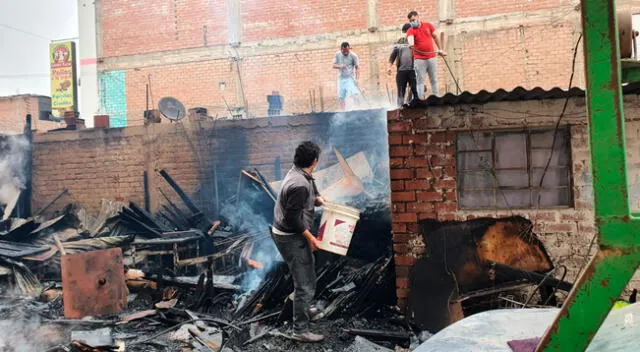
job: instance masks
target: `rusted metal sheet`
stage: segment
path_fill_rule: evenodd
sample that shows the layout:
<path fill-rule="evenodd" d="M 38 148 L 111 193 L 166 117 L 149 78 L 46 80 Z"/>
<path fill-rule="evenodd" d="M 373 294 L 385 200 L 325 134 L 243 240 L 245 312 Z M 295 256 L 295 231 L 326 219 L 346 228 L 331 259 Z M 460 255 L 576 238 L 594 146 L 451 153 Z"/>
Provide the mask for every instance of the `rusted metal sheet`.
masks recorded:
<path fill-rule="evenodd" d="M 64 306 L 64 312 L 65 318 L 82 318 L 86 316 L 99 316 L 119 313 L 127 307 L 127 297 L 128 293 L 125 280 L 122 252 L 120 248 L 109 249 L 62 256 L 61 260 Z"/>

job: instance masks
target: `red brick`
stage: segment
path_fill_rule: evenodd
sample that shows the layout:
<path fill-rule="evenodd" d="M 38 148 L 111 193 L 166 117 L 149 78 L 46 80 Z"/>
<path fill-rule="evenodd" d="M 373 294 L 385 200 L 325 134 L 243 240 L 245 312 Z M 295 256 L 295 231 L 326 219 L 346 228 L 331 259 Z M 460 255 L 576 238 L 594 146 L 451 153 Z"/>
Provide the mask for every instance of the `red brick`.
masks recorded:
<path fill-rule="evenodd" d="M 417 259 L 415 257 L 411 256 L 400 256 L 396 255 L 394 259 L 395 259 L 395 264 L 399 266 L 412 266 L 416 263 Z"/>
<path fill-rule="evenodd" d="M 391 190 L 394 191 L 403 191 L 404 189 L 404 181 L 402 180 L 395 180 L 391 181 Z"/>
<path fill-rule="evenodd" d="M 442 202 L 440 203 L 435 203 L 435 209 L 437 213 L 449 213 L 456 212 L 457 210 L 457 204 L 453 202 Z"/>
<path fill-rule="evenodd" d="M 407 212 L 405 203 L 393 203 L 392 210 L 395 213 L 403 213 Z"/>
<path fill-rule="evenodd" d="M 457 187 L 457 184 L 455 179 L 439 179 L 434 183 L 434 187 L 437 189 L 442 189 L 449 190 L 454 189 L 454 191 Z"/>
<path fill-rule="evenodd" d="M 391 168 L 390 173 L 391 180 L 414 179 L 414 170 L 412 169 L 392 169 Z"/>
<path fill-rule="evenodd" d="M 413 151 L 411 146 L 391 146 L 389 149 L 389 153 L 390 157 L 404 157 L 412 155 Z"/>
<path fill-rule="evenodd" d="M 401 223 L 393 223 L 392 226 L 392 231 L 395 233 L 403 233 L 407 232 L 407 224 Z"/>
<path fill-rule="evenodd" d="M 393 122 L 389 122 L 388 127 L 388 129 L 389 133 L 400 132 L 408 132 L 411 130 L 411 126 L 409 122 L 407 121 L 395 121 Z"/>
<path fill-rule="evenodd" d="M 409 245 L 407 244 L 394 244 L 393 247 L 394 253 L 397 255 L 401 255 L 408 254 L 409 252 Z"/>
<path fill-rule="evenodd" d="M 389 110 L 391 111 L 387 111 L 387 120 L 390 121 L 399 120 L 400 118 L 400 110 Z"/>
<path fill-rule="evenodd" d="M 405 159 L 406 168 L 407 167 L 425 167 L 429 165 L 428 159 L 424 157 L 410 157 Z"/>
<path fill-rule="evenodd" d="M 399 288 L 397 289 L 396 290 L 396 294 L 397 298 L 401 299 L 405 299 L 409 297 L 409 289 L 403 288 Z"/>
<path fill-rule="evenodd" d="M 392 202 L 410 202 L 415 201 L 415 192 L 392 192 L 391 199 L 392 197 Z"/>
<path fill-rule="evenodd" d="M 451 151 L 450 146 L 429 144 L 430 145 L 415 145 L 414 149 L 416 155 L 442 155 L 453 156 L 456 151 Z"/>
<path fill-rule="evenodd" d="M 407 203 L 406 208 L 408 212 L 426 213 L 430 213 L 434 212 L 434 205 L 431 203 Z"/>
<path fill-rule="evenodd" d="M 426 180 L 414 180 L 410 181 L 408 180 L 406 181 L 405 182 L 405 189 L 408 190 L 427 190 L 431 188 L 431 187 L 430 183 Z"/>
<path fill-rule="evenodd" d="M 457 203 L 457 198 L 456 193 L 455 191 L 449 191 L 445 192 L 445 201 L 456 201 Z"/>
<path fill-rule="evenodd" d="M 447 178 L 457 178 L 457 171 L 455 166 L 450 166 L 446 167 L 443 167 L 442 170 L 442 174 Z"/>
<path fill-rule="evenodd" d="M 433 155 L 431 158 L 431 165 L 434 166 L 454 166 L 455 164 L 455 160 L 452 156 L 448 155 Z"/>
<path fill-rule="evenodd" d="M 414 235 L 405 233 L 394 233 L 392 237 L 394 243 L 406 243 L 413 239 L 414 237 Z"/>
<path fill-rule="evenodd" d="M 406 266 L 396 266 L 395 269 L 396 278 L 408 278 L 410 274 L 410 268 Z"/>
<path fill-rule="evenodd" d="M 431 212 L 429 213 L 419 213 L 418 215 L 418 219 L 419 221 L 427 219 L 437 219 L 437 215 L 435 212 Z"/>
<path fill-rule="evenodd" d="M 409 288 L 409 279 L 407 278 L 396 278 L 396 287 L 399 288 Z"/>
<path fill-rule="evenodd" d="M 389 135 L 388 139 L 389 141 L 389 145 L 399 145 L 403 143 L 403 136 L 401 135 Z"/>
<path fill-rule="evenodd" d="M 424 134 L 416 134 L 412 135 L 403 135 L 402 138 L 402 143 L 405 144 L 416 144 L 427 143 L 428 137 L 428 135 Z"/>
<path fill-rule="evenodd" d="M 417 214 L 415 213 L 393 213 L 392 216 L 393 222 L 404 223 L 408 223 L 415 222 L 419 219 L 417 219 Z"/>
<path fill-rule="evenodd" d="M 420 231 L 420 225 L 416 223 L 408 223 L 410 224 L 406 224 L 407 232 L 412 233 L 419 233 Z"/>
<path fill-rule="evenodd" d="M 441 177 L 442 173 L 441 169 L 418 168 L 417 168 L 416 171 L 416 178 L 423 178 L 428 179 L 437 178 Z"/>
<path fill-rule="evenodd" d="M 430 202 L 441 201 L 443 200 L 443 196 L 441 192 L 416 192 L 416 198 L 420 201 L 425 201 Z"/>
<path fill-rule="evenodd" d="M 398 168 L 402 168 L 404 164 L 404 159 L 402 158 L 390 158 L 389 163 L 390 163 L 390 167 L 391 169 Z"/>

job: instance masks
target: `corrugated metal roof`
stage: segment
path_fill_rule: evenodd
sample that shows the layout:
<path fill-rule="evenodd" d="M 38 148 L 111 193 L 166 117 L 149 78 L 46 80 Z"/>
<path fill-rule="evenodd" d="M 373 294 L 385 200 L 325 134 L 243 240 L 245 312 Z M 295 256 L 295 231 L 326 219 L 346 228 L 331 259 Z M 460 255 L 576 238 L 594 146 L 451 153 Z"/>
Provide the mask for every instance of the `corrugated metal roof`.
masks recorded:
<path fill-rule="evenodd" d="M 522 87 L 517 87 L 510 91 L 499 89 L 493 92 L 483 90 L 476 93 L 471 93 L 467 91 L 457 95 L 456 94 L 448 93 L 441 97 L 433 96 L 429 96 L 426 101 L 421 101 L 413 106 L 421 108 L 432 106 L 436 106 L 466 104 L 484 104 L 489 102 L 510 101 L 538 100 L 547 99 L 560 99 L 570 97 L 578 97 L 585 96 L 585 90 L 580 88 L 573 88 L 566 90 L 556 87 L 548 90 L 538 87 L 531 89 L 526 89 Z M 640 94 L 640 84 L 630 84 L 623 87 L 623 94 Z"/>

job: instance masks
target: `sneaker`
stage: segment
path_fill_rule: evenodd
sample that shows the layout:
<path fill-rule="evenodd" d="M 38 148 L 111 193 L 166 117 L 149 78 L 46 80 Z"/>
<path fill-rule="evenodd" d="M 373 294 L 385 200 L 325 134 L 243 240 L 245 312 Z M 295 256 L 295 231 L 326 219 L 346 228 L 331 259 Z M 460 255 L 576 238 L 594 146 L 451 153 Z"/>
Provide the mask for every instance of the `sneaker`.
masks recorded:
<path fill-rule="evenodd" d="M 315 334 L 311 332 L 306 332 L 304 333 L 294 333 L 291 335 L 292 339 L 302 342 L 319 342 L 324 340 L 325 336 L 319 334 Z"/>

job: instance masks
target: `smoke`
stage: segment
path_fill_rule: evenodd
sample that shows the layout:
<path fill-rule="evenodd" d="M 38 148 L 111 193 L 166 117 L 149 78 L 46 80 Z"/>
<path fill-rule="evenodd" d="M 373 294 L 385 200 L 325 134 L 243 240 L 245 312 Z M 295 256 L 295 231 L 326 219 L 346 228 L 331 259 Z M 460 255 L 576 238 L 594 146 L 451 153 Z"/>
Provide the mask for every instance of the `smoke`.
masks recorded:
<path fill-rule="evenodd" d="M 11 315 L 19 312 L 20 316 L 5 320 L 0 320 L 0 351 L 40 352 L 46 350 L 51 344 L 48 339 L 56 337 L 50 336 L 53 332 L 46 329 L 41 323 L 40 319 L 37 315 L 34 317 L 28 317 L 29 313 L 25 312 L 13 311 Z M 11 302 L 8 304 L 15 304 L 15 302 Z"/>
<path fill-rule="evenodd" d="M 252 236 L 253 246 L 251 251 L 247 254 L 248 258 L 262 264 L 263 268 L 254 268 L 245 273 L 240 286 L 244 292 L 249 292 L 256 289 L 262 282 L 267 274 L 274 266 L 278 261 L 282 261 L 281 257 L 270 236 L 269 227 L 271 223 L 273 208 L 273 203 L 265 194 L 248 190 L 243 192 L 241 201 L 237 204 L 234 202 L 227 203 L 221 210 L 220 214 L 232 225 L 238 230 L 246 233 Z"/>
<path fill-rule="evenodd" d="M 330 120 L 327 142 L 322 154 L 326 158 L 333 158 L 334 148 L 340 151 L 346 159 L 359 152 L 364 152 L 373 174 L 372 178 L 362 180 L 365 191 L 369 198 L 371 203 L 390 204 L 390 187 L 387 113 L 387 109 L 352 111 L 335 113 Z"/>
<path fill-rule="evenodd" d="M 29 146 L 28 140 L 23 136 L 8 136 L 0 138 L 0 204 L 7 204 L 15 198 L 24 187 L 26 176 L 24 172 L 24 167 Z"/>

